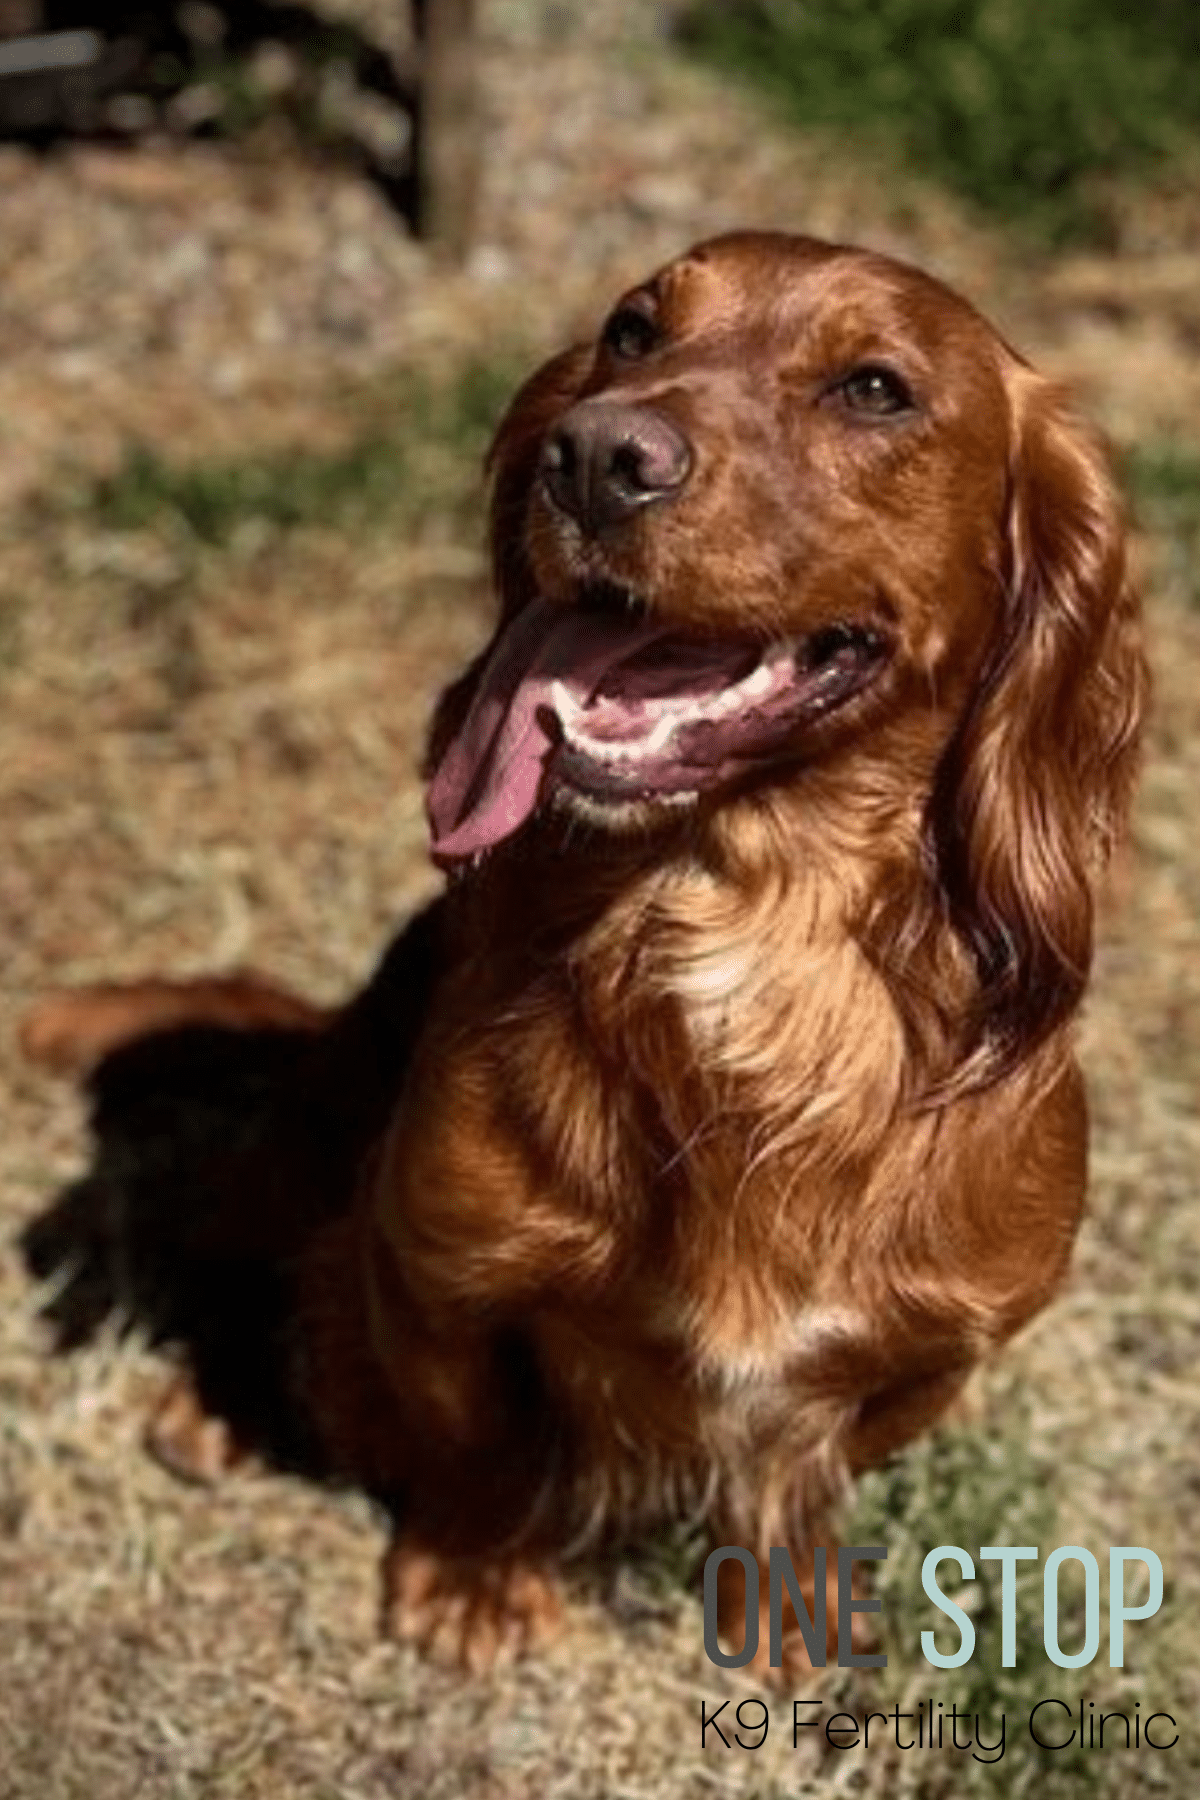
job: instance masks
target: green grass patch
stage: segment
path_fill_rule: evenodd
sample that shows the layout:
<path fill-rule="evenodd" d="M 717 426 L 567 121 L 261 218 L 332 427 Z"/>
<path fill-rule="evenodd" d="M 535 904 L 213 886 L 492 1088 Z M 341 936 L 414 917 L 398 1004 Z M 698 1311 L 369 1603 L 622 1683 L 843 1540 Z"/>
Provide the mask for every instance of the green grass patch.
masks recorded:
<path fill-rule="evenodd" d="M 118 532 L 172 528 L 205 545 L 223 546 L 250 521 L 282 532 L 305 526 L 417 528 L 432 518 L 457 525 L 466 508 L 478 506 L 481 484 L 480 461 L 515 381 L 512 365 L 471 365 L 452 382 L 438 387 L 412 378 L 394 380 L 382 394 L 373 398 L 360 431 L 334 451 L 288 450 L 234 460 L 177 461 L 153 447 L 131 445 L 118 471 L 84 491 L 80 504 L 103 528 Z"/>
<path fill-rule="evenodd" d="M 296 452 L 237 462 L 175 463 L 148 446 L 132 446 L 118 472 L 95 489 L 92 506 L 100 522 L 113 530 L 144 530 L 172 517 L 203 542 L 223 545 L 246 520 L 260 520 L 283 529 L 310 522 L 347 522 L 353 515 L 375 516 L 395 505 L 409 472 L 405 446 L 385 438 L 370 437 L 331 454 Z"/>
<path fill-rule="evenodd" d="M 876 1670 L 833 1669 L 796 1693 L 821 1698 L 824 1709 L 799 1715 L 822 1723 L 836 1712 L 884 1714 L 871 1725 L 869 1740 L 835 1756 L 828 1772 L 842 1774 L 838 1790 L 876 1800 L 996 1800 L 996 1796 L 1037 1796 L 1050 1800 L 1132 1800 L 1138 1795 L 1193 1792 L 1197 1759 L 1182 1741 L 1170 1755 L 1126 1749 L 1120 1721 L 1111 1721 L 1104 1750 L 1080 1741 L 1053 1749 L 1035 1744 L 1029 1717 L 1040 1701 L 1057 1698 L 1068 1710 L 1049 1708 L 1038 1714 L 1044 1740 L 1078 1729 L 1080 1703 L 1087 1731 L 1102 1712 L 1146 1715 L 1160 1708 L 1182 1719 L 1189 1704 L 1172 1675 L 1145 1662 L 1157 1640 L 1148 1633 L 1167 1618 L 1172 1596 L 1142 1639 L 1135 1624 L 1126 1631 L 1126 1670 L 1108 1668 L 1108 1545 L 1088 1540 L 1101 1570 L 1100 1646 L 1092 1665 L 1071 1670 L 1053 1663 L 1043 1648 L 1045 1559 L 1070 1536 L 1060 1516 L 1062 1469 L 1038 1439 L 1024 1408 L 1009 1404 L 983 1425 L 944 1427 L 861 1480 L 839 1534 L 843 1543 L 887 1546 L 887 1560 L 862 1565 L 882 1609 L 871 1622 L 888 1665 Z M 661 1531 L 623 1559 L 648 1604 L 683 1590 L 695 1594 L 709 1543 L 702 1528 Z M 940 1545 L 960 1546 L 974 1562 L 974 1580 L 959 1580 L 951 1560 L 940 1562 L 938 1586 L 966 1610 L 977 1634 L 973 1654 L 960 1668 L 942 1669 L 926 1660 L 920 1634 L 930 1630 L 943 1655 L 957 1650 L 959 1634 L 922 1588 L 921 1571 L 927 1552 Z M 1016 1653 L 1012 1668 L 1002 1667 L 1002 1575 L 1000 1562 L 980 1558 L 984 1545 L 1036 1545 L 1039 1556 L 1016 1564 Z M 1070 1558 L 1058 1570 L 1058 1640 L 1068 1655 L 1084 1642 L 1086 1621 L 1083 1572 Z M 915 1739 L 919 1707 L 923 1733 L 930 1713 L 941 1722 L 941 1746 L 905 1749 L 895 1738 Z M 772 1701 L 773 1730 L 792 1730 L 791 1698 Z M 952 1742 L 951 1708 L 957 1709 L 958 1749 Z"/>
<path fill-rule="evenodd" d="M 882 1602 L 881 1637 L 889 1661 L 863 1702 L 876 1710 L 941 1707 L 945 1747 L 922 1757 L 918 1751 L 895 1755 L 893 1794 L 970 1797 L 1031 1794 L 1065 1800 L 1082 1795 L 1134 1791 L 1120 1787 L 1130 1770 L 1113 1752 L 1039 1749 L 1030 1736 L 1029 1716 L 1037 1702 L 1053 1696 L 1078 1711 L 1081 1696 L 1118 1709 L 1120 1673 L 1107 1668 L 1107 1612 L 1102 1613 L 1101 1653 L 1090 1668 L 1062 1669 L 1049 1660 L 1043 1647 L 1043 1572 L 1046 1555 L 1062 1541 L 1053 1464 L 1031 1448 L 1024 1420 L 1008 1415 L 998 1428 L 945 1428 L 915 1446 L 894 1464 L 861 1480 L 845 1541 L 887 1544 L 888 1561 L 875 1564 L 875 1589 Z M 975 1580 L 959 1582 L 953 1562 L 942 1561 L 937 1578 L 942 1591 L 965 1608 L 976 1630 L 976 1643 L 970 1660 L 957 1669 L 937 1669 L 923 1655 L 920 1632 L 931 1629 L 943 1655 L 957 1650 L 959 1634 L 922 1590 L 921 1567 L 928 1550 L 943 1544 L 964 1548 L 975 1563 Z M 1041 1557 L 1016 1564 L 1016 1665 L 1001 1667 L 1001 1566 L 979 1558 L 981 1545 L 1037 1545 Z M 1067 1560 L 1059 1572 L 1059 1639 L 1065 1650 L 1081 1644 L 1084 1634 L 1083 1581 L 1079 1564 Z M 988 1762 L 950 1746 L 950 1707 L 967 1716 L 958 1741 L 970 1733 L 982 1744 L 996 1744 L 1004 1723 L 1004 1756 Z M 1102 1569 L 1102 1598 L 1106 1598 L 1106 1547 L 1092 1544 Z M 1058 1722 L 1067 1715 L 1050 1708 Z"/>
<path fill-rule="evenodd" d="M 1124 459 L 1124 472 L 1138 519 L 1152 536 L 1158 564 L 1158 573 L 1165 592 L 1200 610 L 1200 444 L 1168 440 L 1136 447 Z"/>
<path fill-rule="evenodd" d="M 993 216 L 1017 222 L 1050 242 L 1103 241 L 1111 229 L 1104 188 L 1115 178 L 1140 175 L 1187 143 L 1200 141 L 1200 6 L 1191 0 L 1041 0 L 697 0 L 682 24 L 682 39 L 709 62 L 769 93 L 796 123 L 852 133 L 879 152 L 939 181 Z"/>

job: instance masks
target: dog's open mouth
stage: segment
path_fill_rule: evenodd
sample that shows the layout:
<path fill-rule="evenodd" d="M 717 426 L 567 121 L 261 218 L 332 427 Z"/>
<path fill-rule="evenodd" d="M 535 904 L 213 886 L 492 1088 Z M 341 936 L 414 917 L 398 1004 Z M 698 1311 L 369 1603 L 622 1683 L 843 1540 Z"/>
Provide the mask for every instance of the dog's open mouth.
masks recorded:
<path fill-rule="evenodd" d="M 789 752 L 799 728 L 828 714 L 866 686 L 886 661 L 887 640 L 873 627 L 838 622 L 802 637 L 762 644 L 692 638 L 658 621 L 637 621 L 614 612 L 562 607 L 539 599 L 525 606 L 498 641 L 484 669 L 467 717 L 433 773 L 428 793 L 434 856 L 444 864 L 479 855 L 517 830 L 547 796 L 565 789 L 601 804 L 660 801 L 677 805 Z"/>

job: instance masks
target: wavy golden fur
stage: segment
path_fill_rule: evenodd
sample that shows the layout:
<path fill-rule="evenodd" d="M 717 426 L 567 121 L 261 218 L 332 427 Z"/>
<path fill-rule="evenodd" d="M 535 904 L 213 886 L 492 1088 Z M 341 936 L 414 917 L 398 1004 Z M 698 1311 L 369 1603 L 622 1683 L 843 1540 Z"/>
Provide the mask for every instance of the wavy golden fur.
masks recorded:
<path fill-rule="evenodd" d="M 401 941 L 365 994 L 331 1019 L 303 1015 L 254 982 L 118 989 L 48 1002 L 26 1028 L 34 1053 L 84 1064 L 149 1030 L 207 1022 L 301 1032 L 299 1105 L 346 1115 L 329 1097 L 378 1090 L 323 1173 L 294 1146 L 282 1107 L 255 1152 L 279 1192 L 280 1252 L 295 1276 L 287 1378 L 329 1468 L 391 1498 L 398 1525 L 386 1568 L 391 1624 L 476 1666 L 552 1624 L 556 1566 L 577 1547 L 688 1510 L 704 1514 L 716 1543 L 787 1544 L 802 1565 L 852 1474 L 878 1463 L 939 1415 L 976 1361 L 1048 1302 L 1063 1278 L 1085 1193 L 1085 1103 L 1070 1034 L 1092 959 L 1094 888 L 1128 810 L 1144 691 L 1137 607 L 1126 578 L 1122 511 L 1097 440 L 970 306 L 932 278 L 875 254 L 775 234 L 738 234 L 696 248 L 624 298 L 598 341 L 558 355 L 518 393 L 491 451 L 497 637 L 437 706 L 428 758 L 432 778 L 469 734 L 514 626 L 536 600 L 551 624 L 579 607 L 670 627 L 697 644 L 797 645 L 790 724 L 681 795 L 568 775 L 561 718 L 536 805 L 506 837 L 452 863 L 448 893 Z M 235 1453 L 237 1433 L 201 1442 L 198 1406 L 177 1388 L 160 1425 L 160 1450 L 191 1466 Z M 228 1173 L 232 1215 L 249 1206 L 244 1160 Z M 422 1008 L 399 1055 L 396 1020 L 419 988 Z"/>

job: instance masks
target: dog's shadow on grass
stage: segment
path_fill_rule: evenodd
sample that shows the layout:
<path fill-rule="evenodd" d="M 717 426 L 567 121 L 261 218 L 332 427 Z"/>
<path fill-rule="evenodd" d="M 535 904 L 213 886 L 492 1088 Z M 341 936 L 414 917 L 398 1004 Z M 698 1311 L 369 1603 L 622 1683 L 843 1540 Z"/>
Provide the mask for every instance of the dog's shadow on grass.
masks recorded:
<path fill-rule="evenodd" d="M 287 1373 L 290 1285 L 286 1252 L 256 1253 L 252 1242 L 228 1242 L 225 1196 L 242 1167 L 261 1159 L 285 1096 L 312 1044 L 306 1033 L 191 1027 L 156 1034 L 108 1055 L 89 1080 L 95 1152 L 88 1172 L 64 1190 L 24 1231 L 21 1242 L 29 1272 L 52 1287 L 42 1311 L 58 1353 L 80 1349 L 108 1324 L 184 1356 L 206 1410 L 227 1421 L 239 1441 L 276 1466 L 317 1475 L 320 1460 L 290 1396 Z"/>
<path fill-rule="evenodd" d="M 57 1354 L 70 1354 L 110 1326 L 178 1355 L 189 1370 L 205 1412 L 226 1421 L 240 1447 L 272 1467 L 322 1479 L 329 1473 L 303 1409 L 295 1269 L 312 1232 L 344 1215 L 352 1202 L 364 1158 L 382 1133 L 399 1092 L 427 1003 L 437 957 L 435 906 L 418 915 L 394 941 L 365 990 L 322 1031 L 186 1025 L 139 1038 L 107 1054 L 88 1079 L 93 1145 L 91 1166 L 27 1225 L 19 1241 L 29 1273 L 47 1287 L 42 1309 Z"/>
<path fill-rule="evenodd" d="M 347 1477 L 330 1467 L 304 1406 L 306 1352 L 297 1278 L 298 1263 L 314 1232 L 344 1217 L 398 1098 L 442 962 L 442 904 L 437 900 L 412 918 L 391 944 L 366 988 L 322 1030 L 189 1025 L 144 1036 L 104 1056 L 87 1080 L 93 1146 L 90 1165 L 26 1226 L 19 1241 L 30 1276 L 45 1286 L 41 1310 L 56 1355 L 70 1355 L 113 1326 L 164 1352 L 185 1366 L 206 1414 L 225 1422 L 240 1447 L 268 1469 L 343 1488 Z M 708 1537 L 694 1520 L 645 1531 L 637 1543 L 599 1547 L 575 1573 L 626 1625 L 637 1628 L 675 1616 L 681 1594 L 696 1588 Z M 351 1485 L 366 1493 L 396 1525 L 406 1512 L 404 1494 L 355 1478 Z"/>

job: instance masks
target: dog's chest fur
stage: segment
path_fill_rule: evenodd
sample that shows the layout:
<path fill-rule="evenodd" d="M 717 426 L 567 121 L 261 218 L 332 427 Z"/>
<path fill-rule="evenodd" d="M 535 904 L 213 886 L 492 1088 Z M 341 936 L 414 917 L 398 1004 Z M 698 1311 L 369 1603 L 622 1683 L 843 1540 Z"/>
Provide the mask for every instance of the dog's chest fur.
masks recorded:
<path fill-rule="evenodd" d="M 515 1092 L 539 1069 L 537 1126 L 546 1164 L 558 1171 L 565 1202 L 619 1220 L 630 1283 L 631 1331 L 674 1343 L 696 1385 L 713 1404 L 771 1387 L 858 1326 L 852 1304 L 825 1296 L 831 1265 L 843 1261 L 844 1224 L 867 1186 L 896 1114 L 904 1036 L 891 996 L 838 916 L 815 894 L 774 896 L 749 909 L 701 877 L 658 897 L 635 923 L 606 919 L 571 967 L 574 1008 L 558 1003 L 535 1009 L 507 1065 Z"/>

